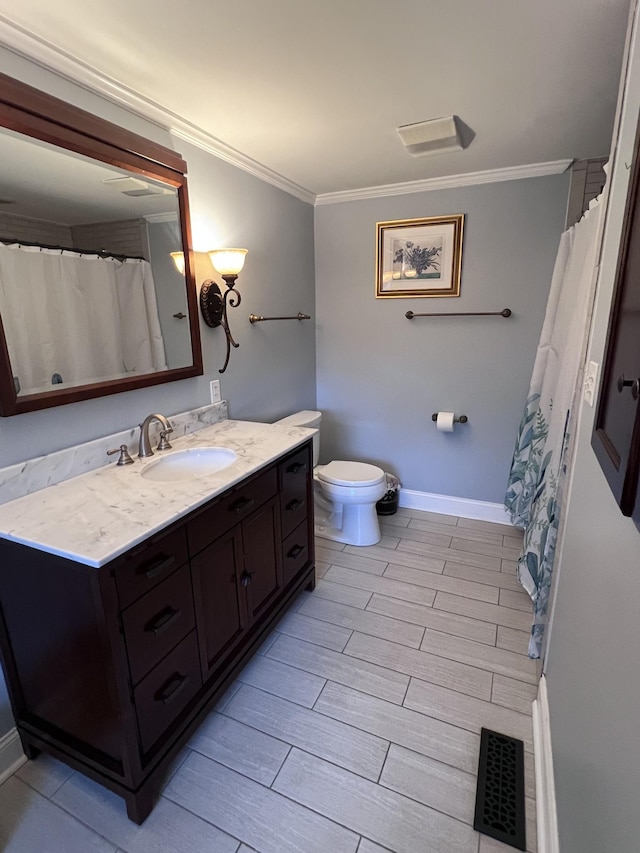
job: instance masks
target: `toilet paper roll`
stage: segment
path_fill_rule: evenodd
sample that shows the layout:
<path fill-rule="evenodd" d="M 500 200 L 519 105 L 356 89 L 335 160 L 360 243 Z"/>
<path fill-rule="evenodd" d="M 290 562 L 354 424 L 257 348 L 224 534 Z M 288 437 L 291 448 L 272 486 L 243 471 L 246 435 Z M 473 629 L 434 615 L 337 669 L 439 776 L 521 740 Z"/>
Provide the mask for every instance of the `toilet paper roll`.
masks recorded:
<path fill-rule="evenodd" d="M 436 423 L 438 431 L 447 432 L 453 432 L 454 428 L 454 412 L 437 412 L 437 419 Z"/>

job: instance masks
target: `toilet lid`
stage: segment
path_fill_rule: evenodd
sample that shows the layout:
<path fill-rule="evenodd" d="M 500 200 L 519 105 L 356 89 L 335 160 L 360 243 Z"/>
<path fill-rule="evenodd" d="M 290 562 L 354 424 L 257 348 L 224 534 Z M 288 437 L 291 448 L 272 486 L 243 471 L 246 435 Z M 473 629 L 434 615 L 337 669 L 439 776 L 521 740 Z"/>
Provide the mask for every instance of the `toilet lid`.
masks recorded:
<path fill-rule="evenodd" d="M 317 470 L 318 477 L 322 480 L 335 485 L 354 484 L 361 486 L 375 485 L 384 478 L 384 471 L 378 467 L 367 463 L 347 461 L 333 461 L 324 466 L 320 466 Z"/>

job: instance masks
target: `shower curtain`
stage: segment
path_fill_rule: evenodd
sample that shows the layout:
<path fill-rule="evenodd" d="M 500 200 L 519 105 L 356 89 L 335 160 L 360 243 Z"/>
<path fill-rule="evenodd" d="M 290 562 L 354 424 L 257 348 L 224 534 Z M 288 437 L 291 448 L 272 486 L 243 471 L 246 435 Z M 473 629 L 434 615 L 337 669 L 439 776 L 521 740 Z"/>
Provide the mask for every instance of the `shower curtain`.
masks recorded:
<path fill-rule="evenodd" d="M 153 276 L 148 262 L 135 259 L 124 260 L 63 250 L 16 244 L 0 245 L 0 309 L 12 367 L 21 391 L 32 393 L 51 387 L 52 377 L 67 386 L 135 373 L 146 373 L 166 369 L 165 354 L 158 314 Z"/>
<path fill-rule="evenodd" d="M 517 569 L 520 581 L 534 602 L 534 615 L 529 646 L 529 656 L 538 659 L 541 655 L 565 481 L 571 457 L 574 422 L 582 389 L 583 367 L 597 273 L 596 261 L 600 238 L 602 204 L 599 198 L 593 201 L 581 220 L 562 234 L 553 275 L 544 323 L 534 365 L 529 392 L 519 429 L 504 503 L 514 524 L 525 529 L 524 542 Z"/>

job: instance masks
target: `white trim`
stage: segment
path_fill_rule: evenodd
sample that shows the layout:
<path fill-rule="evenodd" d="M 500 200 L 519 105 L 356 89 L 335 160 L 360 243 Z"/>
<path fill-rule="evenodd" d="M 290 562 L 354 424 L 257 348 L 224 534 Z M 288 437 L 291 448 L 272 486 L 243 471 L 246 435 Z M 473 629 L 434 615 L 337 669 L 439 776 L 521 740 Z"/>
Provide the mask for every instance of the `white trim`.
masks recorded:
<path fill-rule="evenodd" d="M 413 193 L 464 187 L 496 182 L 509 181 L 564 173 L 574 161 L 569 159 L 481 171 L 469 173 L 366 188 L 321 194 L 316 197 L 315 204 L 320 205 Z"/>
<path fill-rule="evenodd" d="M 399 496 L 399 506 L 406 508 L 428 511 L 471 519 L 482 520 L 511 525 L 511 520 L 503 504 L 494 503 L 412 490 L 401 488 Z"/>
<path fill-rule="evenodd" d="M 27 759 L 23 752 L 17 731 L 14 727 L 6 734 L 0 738 L 0 785 L 14 773 L 25 763 Z"/>
<path fill-rule="evenodd" d="M 554 777 L 548 699 L 545 675 L 539 681 L 537 698 L 532 704 L 533 718 L 533 732 L 535 767 L 537 842 L 538 853 L 559 853 L 560 849 L 557 821 L 557 812 Z"/>
<path fill-rule="evenodd" d="M 99 95 L 168 131 L 176 137 L 205 150 L 209 153 L 308 203 L 314 204 L 315 194 L 227 145 L 212 135 L 188 122 L 180 116 L 50 43 L 0 15 L 0 45 L 54 73 Z"/>

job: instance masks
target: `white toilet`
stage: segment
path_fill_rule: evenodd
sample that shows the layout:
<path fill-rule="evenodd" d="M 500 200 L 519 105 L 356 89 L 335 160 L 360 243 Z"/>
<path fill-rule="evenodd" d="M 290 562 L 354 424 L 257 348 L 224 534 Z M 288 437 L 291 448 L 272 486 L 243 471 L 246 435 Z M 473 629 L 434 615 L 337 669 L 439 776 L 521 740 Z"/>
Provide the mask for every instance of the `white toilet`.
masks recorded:
<path fill-rule="evenodd" d="M 318 535 L 336 541 L 357 546 L 375 545 L 381 538 L 375 503 L 386 493 L 386 481 L 384 472 L 381 468 L 367 463 L 346 461 L 333 461 L 325 465 L 318 465 L 319 449 L 319 432 L 313 436 L 313 453 L 315 496 L 315 528 Z M 276 422 L 280 425 L 314 428 L 319 430 L 322 413 L 317 411 L 301 411 Z"/>

